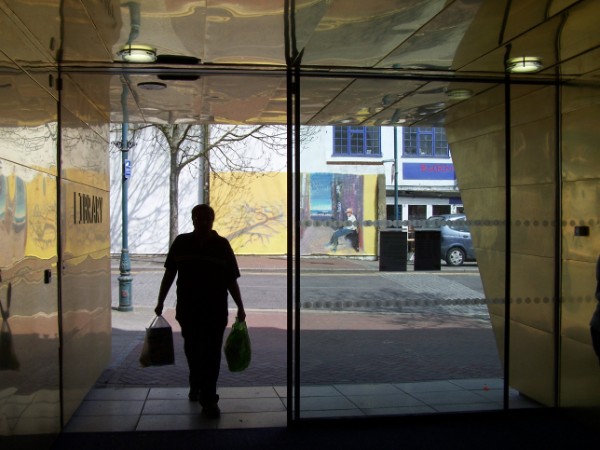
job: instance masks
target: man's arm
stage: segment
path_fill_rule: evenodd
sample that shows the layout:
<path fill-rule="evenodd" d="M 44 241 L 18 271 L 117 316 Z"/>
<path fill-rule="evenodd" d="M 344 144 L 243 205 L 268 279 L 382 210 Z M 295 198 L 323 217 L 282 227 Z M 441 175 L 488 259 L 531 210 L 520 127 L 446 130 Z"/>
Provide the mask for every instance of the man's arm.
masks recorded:
<path fill-rule="evenodd" d="M 228 289 L 238 309 L 237 317 L 241 322 L 245 321 L 246 317 L 246 313 L 245 312 L 237 279 L 232 280 L 228 285 Z"/>
<path fill-rule="evenodd" d="M 155 310 L 156 315 L 160 316 L 162 314 L 164 302 L 166 298 L 170 288 L 176 276 L 177 272 L 172 270 L 166 269 L 163 276 L 160 287 L 158 297 L 158 301 Z"/>

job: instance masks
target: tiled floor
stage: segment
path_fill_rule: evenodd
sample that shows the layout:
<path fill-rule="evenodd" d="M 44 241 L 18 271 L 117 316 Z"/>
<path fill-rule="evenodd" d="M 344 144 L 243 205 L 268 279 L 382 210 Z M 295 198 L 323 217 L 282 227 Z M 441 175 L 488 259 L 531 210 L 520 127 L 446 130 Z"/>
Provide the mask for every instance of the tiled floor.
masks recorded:
<path fill-rule="evenodd" d="M 185 430 L 213 428 L 221 428 L 286 427 L 287 390 L 285 386 L 219 388 L 221 419 L 211 420 L 202 416 L 200 404 L 187 400 L 187 388 L 177 387 L 154 387 L 98 388 L 91 391 L 67 425 L 65 432 Z M 502 408 L 503 384 L 502 379 L 474 379 L 388 384 L 306 386 L 301 388 L 300 410 L 302 418 L 421 414 L 426 413 L 476 411 Z M 527 408 L 539 406 L 511 389 L 509 402 L 511 408 Z"/>

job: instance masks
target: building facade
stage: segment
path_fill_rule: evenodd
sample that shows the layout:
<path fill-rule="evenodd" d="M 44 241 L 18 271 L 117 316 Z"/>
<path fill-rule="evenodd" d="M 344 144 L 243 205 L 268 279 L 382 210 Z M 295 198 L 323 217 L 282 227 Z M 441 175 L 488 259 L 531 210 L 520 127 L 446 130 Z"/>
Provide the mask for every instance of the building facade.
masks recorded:
<path fill-rule="evenodd" d="M 323 228 L 335 228 L 345 220 L 344 210 L 350 206 L 356 210 L 358 222 L 377 221 L 377 228 L 400 227 L 405 231 L 433 215 L 464 212 L 449 146 L 443 127 L 368 127 L 330 126 L 311 128 L 302 144 L 301 173 L 306 186 L 303 190 L 304 203 L 302 221 L 332 222 Z M 249 159 L 264 158 L 269 161 L 262 174 L 221 172 L 213 176 L 210 183 L 210 202 L 217 211 L 217 226 L 224 235 L 234 239 L 234 248 L 238 254 L 286 254 L 285 236 L 286 230 L 282 225 L 286 209 L 285 162 L 285 147 L 274 153 L 259 142 L 240 142 L 239 146 Z M 168 196 L 169 164 L 167 154 L 152 147 L 151 142 L 140 140 L 130 152 L 132 175 L 129 179 L 129 250 L 131 254 L 165 254 L 168 248 Z M 121 246 L 121 155 L 117 149 L 111 152 L 111 253 L 119 254 Z M 179 209 L 182 232 L 190 228 L 189 212 L 198 199 L 201 180 L 196 169 L 183 171 L 180 181 Z M 360 238 L 360 256 L 377 257 L 378 234 L 367 232 L 368 239 Z M 311 245 L 307 240 L 302 252 L 307 255 L 324 253 L 323 245 Z M 265 215 L 257 211 L 268 211 L 267 218 L 275 227 L 269 231 L 257 231 L 255 225 L 265 220 Z M 252 238 L 257 232 L 262 237 L 260 246 Z M 319 242 L 328 240 L 327 232 L 315 239 Z M 236 185 L 232 181 L 236 176 L 245 179 Z M 367 216 L 363 212 L 365 208 L 372 210 Z M 380 220 L 401 222 L 387 224 Z M 365 179 L 369 187 L 365 190 Z"/>

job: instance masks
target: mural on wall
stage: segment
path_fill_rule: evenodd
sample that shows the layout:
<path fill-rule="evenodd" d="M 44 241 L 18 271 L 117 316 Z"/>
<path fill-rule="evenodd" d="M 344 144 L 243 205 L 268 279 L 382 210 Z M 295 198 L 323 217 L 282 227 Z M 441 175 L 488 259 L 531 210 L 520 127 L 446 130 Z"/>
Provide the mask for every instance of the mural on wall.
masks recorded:
<path fill-rule="evenodd" d="M 362 225 L 366 219 L 372 220 L 376 217 L 377 176 L 327 173 L 300 174 L 301 202 L 300 251 L 302 255 L 325 254 L 347 256 L 357 255 L 362 256 L 374 254 L 376 242 L 376 227 Z M 219 173 L 212 176 L 210 183 L 210 204 L 215 209 L 216 217 L 214 228 L 221 235 L 229 239 L 237 255 L 261 254 L 282 255 L 287 254 L 287 173 L 274 173 L 259 176 L 235 173 Z M 336 249 L 327 245 L 338 230 Z M 356 227 L 354 233 L 339 231 L 352 225 Z M 353 216 L 356 220 L 348 221 Z"/>
<path fill-rule="evenodd" d="M 364 175 L 324 173 L 304 174 L 302 180 L 301 219 L 301 240 L 300 251 L 303 255 L 328 253 L 343 254 L 355 254 L 362 251 L 363 243 L 360 224 L 364 218 Z"/>
<path fill-rule="evenodd" d="M 210 204 L 215 210 L 216 217 L 214 227 L 217 232 L 229 240 L 236 254 L 285 254 L 287 250 L 287 196 L 286 192 L 287 177 L 285 173 L 252 174 L 244 173 L 219 173 L 212 175 L 210 183 Z"/>
<path fill-rule="evenodd" d="M 27 258 L 31 259 L 48 260 L 56 257 L 57 232 L 56 227 L 56 201 L 55 197 L 56 187 L 55 178 L 51 175 L 28 170 L 4 161 L 0 165 L 0 266 L 4 269 L 6 274 L 9 268 Z M 32 268 L 30 260 L 28 267 Z"/>
<path fill-rule="evenodd" d="M 13 262 L 22 259 L 25 253 L 26 231 L 26 208 L 27 204 L 25 182 L 21 177 L 13 174 L 7 175 L 0 173 L 0 235 L 3 237 L 0 240 L 0 267 L 5 267 L 10 266 Z"/>

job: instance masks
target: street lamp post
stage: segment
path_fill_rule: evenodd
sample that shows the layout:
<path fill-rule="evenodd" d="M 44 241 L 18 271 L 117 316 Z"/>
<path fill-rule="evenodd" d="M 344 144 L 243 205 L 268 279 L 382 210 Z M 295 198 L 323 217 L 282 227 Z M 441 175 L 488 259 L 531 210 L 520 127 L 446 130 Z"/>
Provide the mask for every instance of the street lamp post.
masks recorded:
<path fill-rule="evenodd" d="M 399 216 L 398 211 L 398 206 L 399 201 L 398 194 L 398 150 L 397 133 L 397 129 L 398 128 L 394 127 L 394 158 L 390 160 L 382 160 L 382 163 L 392 162 L 394 166 L 394 176 L 393 174 L 394 182 L 394 218 L 395 222 L 394 227 L 396 227 L 398 223 Z"/>
<path fill-rule="evenodd" d="M 398 216 L 398 156 L 398 152 L 397 131 L 397 127 L 394 127 L 394 214 L 395 226 L 397 226 L 399 217 Z"/>
<path fill-rule="evenodd" d="M 127 140 L 128 135 L 127 84 L 124 80 L 121 98 L 123 115 L 122 128 L 122 135 L 120 145 L 122 165 L 122 245 L 120 262 L 119 267 L 120 271 L 119 282 L 119 300 L 118 311 L 132 311 L 132 287 L 131 266 L 128 245 L 128 180 L 131 174 L 131 163 L 128 158 L 130 149 L 133 143 Z"/>

